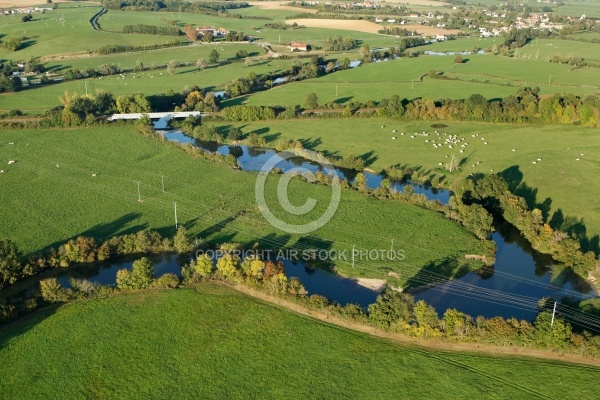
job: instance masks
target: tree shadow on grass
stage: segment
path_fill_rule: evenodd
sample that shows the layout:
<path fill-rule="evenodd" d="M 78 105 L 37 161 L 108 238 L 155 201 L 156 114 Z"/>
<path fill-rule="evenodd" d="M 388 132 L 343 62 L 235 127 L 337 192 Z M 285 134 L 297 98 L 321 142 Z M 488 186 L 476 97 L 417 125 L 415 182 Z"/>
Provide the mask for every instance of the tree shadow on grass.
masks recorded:
<path fill-rule="evenodd" d="M 134 233 L 147 228 L 147 223 L 132 225 L 130 224 L 141 217 L 142 213 L 128 213 L 110 222 L 98 224 L 78 234 L 62 240 L 53 243 L 33 253 L 44 253 L 48 251 L 52 248 L 56 248 L 72 239 L 75 239 L 80 236 L 95 238 L 97 242 L 102 242 L 113 236 Z"/>
<path fill-rule="evenodd" d="M 537 207 L 542 213 L 543 219 L 548 222 L 553 229 L 562 231 L 567 233 L 581 244 L 581 249 L 585 252 L 590 251 L 594 252 L 596 256 L 600 255 L 600 235 L 597 234 L 590 237 L 587 236 L 587 229 L 583 218 L 579 218 L 572 216 L 568 216 L 564 215 L 563 210 L 559 208 L 550 216 L 552 201 L 549 197 L 540 202 L 537 201 L 537 197 L 538 189 L 528 186 L 523 180 L 523 175 L 518 166 L 510 166 L 499 174 L 507 181 L 510 191 L 515 194 L 524 198 L 530 210 Z"/>

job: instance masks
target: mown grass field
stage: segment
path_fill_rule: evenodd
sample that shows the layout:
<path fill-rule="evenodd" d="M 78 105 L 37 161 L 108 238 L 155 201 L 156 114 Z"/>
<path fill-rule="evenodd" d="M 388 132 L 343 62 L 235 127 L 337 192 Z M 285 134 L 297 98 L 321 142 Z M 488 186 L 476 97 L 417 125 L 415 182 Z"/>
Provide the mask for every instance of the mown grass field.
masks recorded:
<path fill-rule="evenodd" d="M 577 56 L 583 57 L 586 60 L 600 62 L 600 44 L 573 41 L 569 40 L 551 39 L 535 39 L 518 51 L 521 57 L 525 55 L 533 59 L 537 57 L 542 60 L 546 61 L 556 55 L 564 57 Z M 592 69 L 597 70 L 597 68 Z"/>
<path fill-rule="evenodd" d="M 27 60 L 32 56 L 36 57 L 90 51 L 96 50 L 104 46 L 117 44 L 124 45 L 148 45 L 158 43 L 165 43 L 176 38 L 167 36 L 141 35 L 96 31 L 92 29 L 88 22 L 91 17 L 102 8 L 98 5 L 86 3 L 60 3 L 57 10 L 48 11 L 44 14 L 35 13 L 32 21 L 25 23 L 21 21 L 22 15 L 2 16 L 0 20 L 0 30 L 3 35 L 2 42 L 14 37 L 21 37 L 26 36 L 30 38 L 24 42 L 24 48 L 15 52 L 10 52 L 0 45 L 0 59 Z"/>
<path fill-rule="evenodd" d="M 0 132 L 0 158 L 5 172 L 1 173 L 0 210 L 0 238 L 11 238 L 26 253 L 56 245 L 78 235 L 93 236 L 100 239 L 149 227 L 170 236 L 174 234 L 173 202 L 177 203 L 179 223 L 187 227 L 191 235 L 216 243 L 236 241 L 250 246 L 257 242 L 267 248 L 322 249 L 389 249 L 393 239 L 395 249 L 404 249 L 406 260 L 391 262 L 358 260 L 353 268 L 350 260 L 335 263 L 335 268 L 346 275 L 374 277 L 385 277 L 390 268 L 400 274 L 399 284 L 414 275 L 427 263 L 447 257 L 461 258 L 463 254 L 482 253 L 480 242 L 456 224 L 434 213 L 415 206 L 376 200 L 354 191 L 344 190 L 338 210 L 329 223 L 313 233 L 302 235 L 289 235 L 272 227 L 259 212 L 254 193 L 256 174 L 238 171 L 190 157 L 180 150 L 154 140 L 142 137 L 131 127 L 110 127 L 67 130 L 25 130 Z M 265 197 L 274 214 L 291 223 L 305 223 L 317 218 L 328 205 L 331 193 L 329 188 L 292 180 L 289 192 L 291 204 L 302 205 L 310 196 L 318 201 L 315 210 L 301 217 L 284 213 L 276 200 L 277 179 L 269 179 L 266 184 Z M 162 194 L 161 181 L 164 175 L 166 192 Z M 138 202 L 137 181 L 143 202 Z M 7 165 L 7 160 L 17 160 L 14 165 Z"/>
<path fill-rule="evenodd" d="M 516 93 L 521 86 L 539 86 L 542 94 L 567 93 L 584 96 L 597 94 L 600 90 L 596 82 L 600 76 L 600 70 L 596 68 L 583 68 L 573 70 L 570 66 L 551 63 L 540 60 L 525 60 L 489 55 L 469 55 L 465 64 L 456 64 L 453 56 L 424 56 L 413 59 L 402 59 L 378 63 L 373 63 L 349 70 L 332 73 L 322 77 L 283 85 L 267 91 L 253 94 L 246 99 L 250 105 L 301 105 L 308 93 L 315 92 L 322 104 L 332 101 L 339 102 L 350 100 L 365 102 L 372 100 L 378 101 L 394 94 L 410 99 L 424 97 L 433 99 L 448 98 L 466 98 L 475 93 L 480 94 L 489 99 L 502 97 Z M 432 70 L 442 72 L 452 80 L 432 79 L 426 75 Z"/>
<path fill-rule="evenodd" d="M 446 175 L 448 181 L 464 177 L 472 172 L 497 173 L 509 168 L 518 169 L 523 181 L 535 190 L 537 203 L 541 203 L 547 198 L 551 198 L 551 214 L 559 209 L 567 216 L 583 220 L 589 236 L 600 234 L 600 208 L 596 200 L 600 191 L 597 176 L 600 171 L 600 139 L 596 129 L 567 126 L 494 124 L 447 122 L 448 128 L 431 128 L 432 121 L 404 122 L 379 119 L 323 119 L 295 121 L 294 120 L 261 122 L 242 125 L 245 133 L 256 131 L 275 141 L 281 138 L 300 139 L 313 149 L 343 156 L 350 154 L 360 156 L 372 150 L 368 157 L 373 163 L 368 167 L 378 170 L 397 164 L 421 166 L 424 170 Z M 463 138 L 469 145 L 465 148 L 432 147 L 431 140 L 440 138 L 434 134 L 434 130 Z M 453 153 L 463 161 L 461 171 L 449 175 L 438 163 L 446 164 Z M 414 133 L 427 131 L 431 136 L 410 138 Z M 488 145 L 483 145 L 482 136 L 487 139 Z M 478 138 L 471 138 L 472 134 L 479 134 Z"/>
<path fill-rule="evenodd" d="M 88 90 L 91 94 L 98 90 L 109 92 L 116 96 L 141 92 L 146 95 L 163 94 L 170 90 L 180 92 L 187 86 L 196 85 L 207 91 L 223 89 L 227 83 L 235 79 L 246 76 L 252 72 L 259 74 L 277 73 L 288 69 L 292 65 L 292 60 L 261 60 L 249 67 L 242 61 L 216 67 L 207 68 L 201 71 L 196 66 L 178 67 L 173 75 L 169 75 L 166 69 L 147 71 L 127 74 L 125 79 L 120 79 L 119 75 L 106 76 L 101 79 L 95 79 L 77 80 L 28 88 L 15 93 L 5 94 L 0 94 L 0 110 L 18 109 L 31 114 L 38 114 L 60 104 L 59 97 L 66 91 L 73 93 L 84 94 L 86 82 Z M 189 55 L 190 60 L 200 53 L 193 48 L 189 48 Z M 141 59 L 144 55 L 137 55 L 133 58 Z"/>
<path fill-rule="evenodd" d="M 563 399 L 594 399 L 600 387 L 597 381 L 598 368 L 523 358 L 506 358 L 460 353 L 442 352 L 400 345 L 323 323 L 260 302 L 221 285 L 203 284 L 195 289 L 125 293 L 112 298 L 86 301 L 43 310 L 0 331 L 0 355 L 2 359 L 0 389 L 7 398 L 32 399 L 166 397 L 215 399 L 258 398 L 319 398 L 438 399 L 441 393 L 450 398 L 511 399 L 553 398 L 558 392 Z M 538 384 L 541 376 L 545 384 Z"/>

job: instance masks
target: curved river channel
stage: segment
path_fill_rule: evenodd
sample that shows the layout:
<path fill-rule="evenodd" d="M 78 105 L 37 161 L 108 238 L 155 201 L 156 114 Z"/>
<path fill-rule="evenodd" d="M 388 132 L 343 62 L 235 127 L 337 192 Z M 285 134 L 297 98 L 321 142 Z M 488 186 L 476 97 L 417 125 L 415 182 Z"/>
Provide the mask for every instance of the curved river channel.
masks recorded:
<path fill-rule="evenodd" d="M 441 316 L 447 308 L 455 308 L 474 317 L 480 315 L 486 317 L 501 316 L 505 318 L 513 317 L 532 321 L 537 314 L 537 302 L 543 297 L 550 297 L 556 300 L 566 297 L 581 299 L 597 296 L 589 284 L 566 268 L 554 264 L 550 258 L 535 251 L 516 229 L 507 224 L 501 224 L 491 236 L 497 247 L 495 266 L 469 273 L 458 279 L 425 286 L 412 292 L 417 300 L 423 299 L 435 307 Z M 343 305 L 350 303 L 358 304 L 364 308 L 375 302 L 378 292 L 359 285 L 356 281 L 322 269 L 312 269 L 299 262 L 285 261 L 284 265 L 288 277 L 297 277 L 311 294 L 320 294 Z M 210 144 L 198 141 L 178 131 L 162 131 L 167 140 L 194 144 L 206 150 L 236 157 L 242 170 L 258 171 L 268 159 L 278 154 L 275 150 L 237 146 Z M 114 284 L 117 270 L 131 267 L 134 257 L 126 257 L 117 262 L 82 265 L 56 272 L 62 285 L 68 287 L 70 277 L 83 278 L 103 284 Z M 154 263 L 157 276 L 167 272 L 179 274 L 182 265 L 186 260 L 172 254 L 150 256 Z M 428 199 L 447 203 L 451 195 L 450 191 L 413 184 L 415 193 L 424 194 Z M 283 170 L 302 167 L 315 172 L 322 168 L 319 164 L 295 156 L 276 165 Z M 384 176 L 365 172 L 369 188 L 378 188 Z M 352 182 L 357 172 L 336 169 L 338 174 Z M 392 188 L 400 191 L 411 182 L 392 181 Z"/>

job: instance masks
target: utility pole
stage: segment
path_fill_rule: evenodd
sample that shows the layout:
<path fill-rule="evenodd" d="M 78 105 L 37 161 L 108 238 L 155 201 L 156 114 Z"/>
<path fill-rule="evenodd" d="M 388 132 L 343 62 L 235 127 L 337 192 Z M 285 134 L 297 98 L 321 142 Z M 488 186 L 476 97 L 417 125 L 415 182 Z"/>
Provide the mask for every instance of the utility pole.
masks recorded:
<path fill-rule="evenodd" d="M 551 75 L 550 73 L 549 78 L 548 84 L 551 84 Z"/>
<path fill-rule="evenodd" d="M 138 202 L 142 202 L 141 198 L 140 187 L 140 183 L 138 180 L 137 184 L 138 194 Z"/>
<path fill-rule="evenodd" d="M 551 325 L 552 328 L 554 322 L 556 309 L 557 303 L 555 300 L 552 316 Z"/>
<path fill-rule="evenodd" d="M 85 82 L 84 80 L 85 86 L 85 92 L 87 98 L 88 95 L 87 81 L 87 79 Z"/>
<path fill-rule="evenodd" d="M 352 265 L 353 269 L 355 267 L 354 252 L 355 247 L 353 244 L 352 253 Z"/>
<path fill-rule="evenodd" d="M 177 206 L 175 202 L 174 204 L 174 208 L 175 222 L 175 226 L 176 230 L 178 229 L 178 225 L 177 210 Z"/>
<path fill-rule="evenodd" d="M 164 175 L 161 176 L 162 180 L 162 191 L 163 195 L 165 193 L 164 180 Z"/>
<path fill-rule="evenodd" d="M 336 84 L 336 99 L 338 96 L 338 87 Z"/>

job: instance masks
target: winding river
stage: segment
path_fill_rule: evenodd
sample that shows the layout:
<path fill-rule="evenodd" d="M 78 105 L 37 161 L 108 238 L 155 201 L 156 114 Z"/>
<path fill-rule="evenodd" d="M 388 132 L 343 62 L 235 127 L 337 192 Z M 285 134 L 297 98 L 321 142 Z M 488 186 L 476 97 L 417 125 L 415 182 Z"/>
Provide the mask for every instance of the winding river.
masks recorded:
<path fill-rule="evenodd" d="M 515 228 L 506 223 L 498 225 L 492 237 L 497 247 L 495 266 L 469 273 L 458 279 L 431 285 L 432 277 L 425 272 L 418 274 L 414 279 L 416 283 L 428 284 L 412 292 L 417 300 L 423 299 L 435 307 L 440 315 L 448 308 L 455 308 L 473 316 L 481 315 L 486 317 L 501 316 L 507 318 L 513 317 L 532 321 L 537 313 L 538 300 L 544 297 L 550 297 L 556 300 L 566 297 L 578 299 L 594 297 L 595 293 L 587 282 L 560 265 L 555 265 L 549 257 L 536 252 Z M 359 285 L 356 281 L 322 269 L 312 269 L 299 262 L 286 261 L 284 264 L 288 277 L 298 277 L 310 294 L 320 294 L 341 304 L 355 303 L 365 308 L 376 300 L 378 292 Z M 40 275 L 14 285 L 16 290 L 21 290 L 48 276 L 58 275 L 60 281 L 65 287 L 69 287 L 69 278 L 83 278 L 102 284 L 114 284 L 117 270 L 130 267 L 136 257 L 124 257 L 120 261 L 76 266 L 63 270 L 46 271 Z M 242 170 L 255 171 L 260 169 L 266 161 L 277 154 L 275 150 L 238 146 L 206 144 L 177 131 L 162 131 L 167 140 L 193 144 L 210 151 L 235 155 Z M 173 254 L 152 255 L 157 277 L 168 272 L 179 274 L 182 264 L 189 261 Z M 451 195 L 449 191 L 414 184 L 415 193 L 421 193 L 429 199 L 447 203 Z M 315 171 L 322 169 L 320 165 L 299 157 L 280 162 L 277 167 L 283 170 L 300 167 Z M 381 175 L 365 173 L 369 188 L 377 188 L 383 179 Z M 338 174 L 352 182 L 357 172 L 337 169 Z M 401 190 L 411 182 L 392 181 L 392 188 Z"/>

